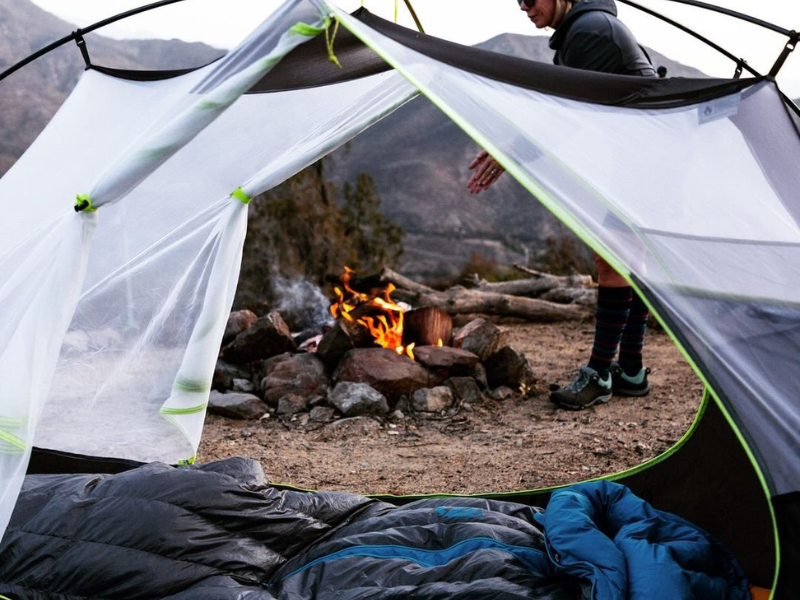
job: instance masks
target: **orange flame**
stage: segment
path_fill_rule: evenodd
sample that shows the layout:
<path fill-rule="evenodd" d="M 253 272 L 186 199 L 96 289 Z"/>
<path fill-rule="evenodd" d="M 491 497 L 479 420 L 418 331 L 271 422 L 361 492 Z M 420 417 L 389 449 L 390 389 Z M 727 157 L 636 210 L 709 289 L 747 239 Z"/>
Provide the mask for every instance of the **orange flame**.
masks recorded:
<path fill-rule="evenodd" d="M 383 347 L 393 349 L 399 354 L 405 354 L 413 360 L 413 343 L 405 347 L 402 343 L 404 314 L 404 309 L 391 299 L 391 294 L 396 288 L 391 282 L 382 291 L 382 296 L 365 294 L 357 292 L 350 287 L 349 282 L 354 271 L 345 265 L 341 280 L 344 291 L 338 287 L 334 287 L 334 291 L 337 296 L 330 308 L 331 315 L 335 318 L 342 318 L 350 322 L 355 322 L 367 328 L 377 344 Z M 366 316 L 356 319 L 350 314 L 356 307 L 366 303 L 380 310 L 380 314 L 376 317 Z"/>

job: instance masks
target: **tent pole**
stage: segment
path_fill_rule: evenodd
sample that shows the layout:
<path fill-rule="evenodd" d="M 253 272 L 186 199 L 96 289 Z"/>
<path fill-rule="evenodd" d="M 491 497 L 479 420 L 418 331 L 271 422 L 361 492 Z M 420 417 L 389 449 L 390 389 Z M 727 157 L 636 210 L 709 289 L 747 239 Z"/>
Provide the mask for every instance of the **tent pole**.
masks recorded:
<path fill-rule="evenodd" d="M 792 31 L 790 40 L 789 40 L 770 71 L 769 76 L 774 78 L 780 70 L 791 52 L 793 52 L 796 46 L 798 39 L 798 34 L 794 31 Z"/>
<path fill-rule="evenodd" d="M 156 2 L 123 12 L 116 15 L 97 22 L 87 27 L 78 30 L 44 47 L 18 62 L 7 69 L 0 74 L 0 81 L 28 64 L 61 46 L 73 40 L 78 42 L 80 48 L 88 65 L 87 54 L 84 53 L 85 47 L 80 45 L 82 38 L 82 34 L 89 33 L 120 20 L 157 8 L 167 5 L 183 1 L 184 0 L 161 0 Z"/>
<path fill-rule="evenodd" d="M 688 5 L 708 10 L 746 21 L 750 23 L 773 31 L 781 34 L 787 37 L 791 38 L 795 35 L 794 32 L 763 20 L 729 9 L 697 0 L 663 0 L 669 2 L 674 2 Z"/>
<path fill-rule="evenodd" d="M 683 25 L 664 15 L 630 0 L 617 0 L 620 2 L 626 4 L 662 20 L 667 23 L 705 43 L 731 60 L 737 65 L 734 78 L 738 78 L 743 69 L 757 77 L 763 76 L 748 64 L 743 58 L 739 58 L 712 41 L 691 29 Z M 681 0 L 666 0 L 669 1 L 683 1 Z"/>

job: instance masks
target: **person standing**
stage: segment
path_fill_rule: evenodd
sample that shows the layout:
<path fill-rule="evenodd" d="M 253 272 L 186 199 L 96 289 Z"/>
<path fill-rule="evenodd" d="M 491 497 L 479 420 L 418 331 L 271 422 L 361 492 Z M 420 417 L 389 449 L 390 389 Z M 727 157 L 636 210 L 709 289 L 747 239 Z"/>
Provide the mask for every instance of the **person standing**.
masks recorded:
<path fill-rule="evenodd" d="M 649 392 L 648 369 L 643 366 L 642 357 L 646 325 L 649 314 L 648 308 L 623 277 L 616 272 L 601 256 L 595 255 L 598 284 L 598 294 L 593 345 L 588 363 L 580 367 L 576 379 L 550 394 L 551 401 L 562 407 L 575 410 L 610 401 L 612 395 L 643 396 Z M 552 28 L 554 32 L 548 43 L 555 52 L 554 64 L 599 72 L 656 78 L 656 72 L 645 52 L 628 29 L 617 17 L 617 9 L 613 0 L 519 0 L 520 8 L 537 28 Z M 470 193 L 478 193 L 489 188 L 504 172 L 503 167 L 485 151 L 481 151 L 468 167 L 473 171 L 467 185 Z"/>

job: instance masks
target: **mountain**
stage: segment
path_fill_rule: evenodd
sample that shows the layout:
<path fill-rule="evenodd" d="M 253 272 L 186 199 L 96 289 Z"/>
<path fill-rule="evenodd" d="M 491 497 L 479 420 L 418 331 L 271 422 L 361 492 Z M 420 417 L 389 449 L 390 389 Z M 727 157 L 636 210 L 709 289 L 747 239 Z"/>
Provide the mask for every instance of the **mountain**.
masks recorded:
<path fill-rule="evenodd" d="M 383 120 L 331 156 L 326 171 L 341 186 L 363 172 L 373 175 L 385 215 L 406 231 L 405 254 L 399 269 L 416 278 L 428 280 L 456 275 L 473 254 L 504 264 L 524 262 L 542 251 L 546 239 L 565 235 L 564 229 L 528 192 L 507 175 L 490 190 L 475 196 L 466 192 L 467 166 L 479 149 L 457 126 L 421 96 Z M 75 85 L 85 65 L 77 45 L 70 42 L 4 79 L 0 85 L 0 175 L 6 171 L 37 136 Z M 160 69 L 198 67 L 220 56 L 224 52 L 202 44 L 160 40 L 113 40 L 92 32 L 85 37 L 93 64 L 119 68 Z M 76 28 L 25 0 L 0 0 L 0 72 L 34 51 L 68 34 Z M 478 45 L 485 50 L 551 63 L 552 55 L 545 37 L 504 34 Z M 703 75 L 651 51 L 655 65 L 667 65 L 670 75 L 695 77 Z"/>
<path fill-rule="evenodd" d="M 0 83 L 0 112 L 3 116 L 0 126 L 0 176 L 7 171 L 41 131 L 75 85 L 86 64 L 75 42 L 70 42 L 9 76 Z M 222 55 L 224 51 L 199 43 L 188 43 L 176 40 L 113 40 L 94 33 L 84 36 L 93 64 L 126 69 L 148 69 L 187 68 L 203 65 Z M 77 28 L 45 11 L 28 0 L 0 0 L 0 71 L 4 71 L 33 52 L 67 35 Z"/>

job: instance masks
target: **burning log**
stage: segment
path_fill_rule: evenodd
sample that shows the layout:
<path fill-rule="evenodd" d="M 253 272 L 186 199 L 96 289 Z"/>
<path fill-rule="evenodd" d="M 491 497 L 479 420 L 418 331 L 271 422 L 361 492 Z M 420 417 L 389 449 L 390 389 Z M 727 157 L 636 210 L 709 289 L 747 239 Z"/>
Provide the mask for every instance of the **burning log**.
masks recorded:
<path fill-rule="evenodd" d="M 450 345 L 453 331 L 453 324 L 452 317 L 444 311 L 435 307 L 424 307 L 406 312 L 404 318 L 404 327 L 402 337 L 403 345 L 415 344 L 417 346 L 433 346 Z"/>
<path fill-rule="evenodd" d="M 368 294 L 354 290 L 350 284 L 351 277 L 354 271 L 345 266 L 345 272 L 341 278 L 342 288 L 338 287 L 333 288 L 338 298 L 329 308 L 333 318 L 346 320 L 356 327 L 360 326 L 368 332 L 376 345 L 394 350 L 399 354 L 406 354 L 413 359 L 413 344 L 405 345 L 402 340 L 405 308 L 396 303 L 391 294 L 396 288 L 390 283 L 378 290 L 373 290 Z"/>

